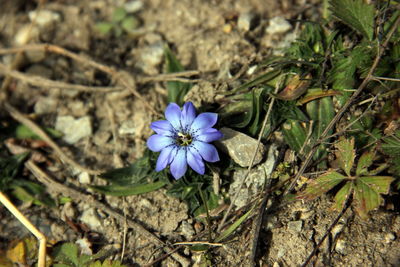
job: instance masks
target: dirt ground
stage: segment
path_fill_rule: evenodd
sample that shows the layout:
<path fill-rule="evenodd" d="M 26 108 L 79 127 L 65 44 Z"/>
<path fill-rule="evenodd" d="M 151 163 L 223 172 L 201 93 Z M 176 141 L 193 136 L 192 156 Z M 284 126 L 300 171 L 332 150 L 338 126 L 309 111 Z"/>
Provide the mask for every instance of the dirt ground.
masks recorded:
<path fill-rule="evenodd" d="M 51 240 L 90 243 L 90 252 L 106 247 L 113 251 L 110 259 L 120 259 L 123 250 L 123 263 L 129 266 L 144 266 L 165 255 L 164 244 L 197 240 L 194 236 L 204 230 L 204 225 L 189 215 L 186 204 L 165 194 L 165 190 L 129 197 L 105 197 L 84 189 L 89 184 L 105 184 L 91 172 L 80 169 L 78 165 L 86 166 L 90 170 L 104 170 L 125 166 L 143 154 L 146 140 L 151 134 L 149 124 L 161 114 L 166 105 L 165 82 L 162 78 L 164 58 L 163 49 L 168 45 L 186 69 L 197 71 L 197 76 L 203 80 L 197 88 L 200 92 L 192 92 L 186 97 L 197 105 L 213 105 L 217 94 L 211 90 L 226 84 L 231 85 L 238 82 L 230 78 L 261 61 L 297 31 L 294 22 L 290 28 L 272 35 L 265 30 L 273 18 L 280 17 L 287 19 L 317 19 L 320 13 L 320 1 L 296 0 L 210 0 L 149 0 L 145 1 L 105 0 L 86 1 L 68 0 L 40 1 L 12 1 L 2 0 L 0 10 L 0 49 L 40 43 L 52 44 L 99 63 L 122 74 L 131 86 L 131 90 L 124 89 L 126 84 L 93 66 L 74 60 L 62 53 L 40 50 L 30 50 L 19 60 L 12 54 L 1 55 L 0 63 L 10 66 L 17 61 L 16 67 L 20 72 L 70 84 L 114 88 L 107 91 L 62 87 L 58 85 L 38 86 L 21 78 L 12 80 L 7 89 L 8 101 L 16 108 L 40 125 L 56 128 L 67 120 L 72 128 L 88 123 L 90 130 L 79 137 L 57 141 L 65 155 L 76 160 L 77 166 L 55 156 L 50 156 L 46 171 L 58 182 L 78 192 L 71 202 L 51 208 L 25 204 L 18 207 Z M 328 196 L 311 202 L 294 202 L 287 204 L 269 203 L 270 210 L 262 224 L 257 261 L 257 266 L 299 266 L 307 258 L 338 213 L 330 212 L 332 197 Z M 374 212 L 369 220 L 363 221 L 349 209 L 334 228 L 311 262 L 311 266 L 400 266 L 400 217 L 390 210 Z M 229 242 L 212 249 L 207 254 L 212 266 L 251 266 L 248 260 L 251 253 L 253 224 L 250 219 Z M 114 9 L 129 4 L 139 24 L 135 32 L 117 37 L 112 34 L 105 36 L 96 31 L 95 23 L 110 20 Z M 0 206 L 0 248 L 5 249 L 11 241 L 25 236 L 28 232 L 4 208 Z M 155 266 L 200 266 L 205 254 L 193 252 L 183 245 L 174 255 L 160 259 Z M 54 197 L 60 196 L 63 189 L 54 185 L 46 190 Z M 162 243 L 140 231 L 141 227 L 155 235 Z M 138 224 L 133 226 L 124 220 L 124 216 Z M 244 72 L 240 77 L 243 82 L 250 76 Z M 122 217 L 114 216 L 110 209 L 121 213 Z M 34 12 L 44 12 L 38 18 L 34 19 Z M 5 116 L 5 112 L 0 110 L 0 116 Z M 2 74 L 0 82 L 6 80 Z M 98 203 L 107 205 L 108 209 Z"/>

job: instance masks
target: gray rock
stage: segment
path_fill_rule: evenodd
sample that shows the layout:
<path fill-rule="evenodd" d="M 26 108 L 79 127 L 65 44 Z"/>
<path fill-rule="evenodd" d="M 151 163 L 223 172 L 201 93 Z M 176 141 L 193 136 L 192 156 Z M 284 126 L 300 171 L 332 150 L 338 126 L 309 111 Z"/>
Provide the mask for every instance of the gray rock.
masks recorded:
<path fill-rule="evenodd" d="M 257 140 L 240 132 L 234 130 L 229 128 L 223 128 L 219 130 L 223 133 L 224 137 L 220 140 L 216 142 L 217 146 L 223 151 L 229 155 L 234 161 L 242 167 L 248 167 L 253 156 L 255 150 L 257 146 Z M 254 166 L 255 165 L 261 162 L 265 153 L 266 149 L 264 145 L 260 143 L 254 162 Z"/>
<path fill-rule="evenodd" d="M 58 100 L 54 98 L 50 97 L 40 97 L 36 102 L 34 106 L 34 109 L 35 113 L 39 115 L 48 114 L 55 112 L 57 110 Z"/>
<path fill-rule="evenodd" d="M 136 66 L 140 68 L 147 74 L 153 74 L 157 73 L 157 69 L 156 67 L 162 62 L 164 55 L 164 43 L 162 42 L 157 42 L 147 46 L 139 49 L 134 53 L 138 55 L 138 58 L 139 56 Z"/>
<path fill-rule="evenodd" d="M 288 224 L 288 229 L 293 232 L 297 232 L 295 233 L 301 232 L 301 231 L 303 227 L 303 221 L 299 220 L 297 221 L 290 221 Z"/>
<path fill-rule="evenodd" d="M 195 231 L 192 225 L 190 224 L 185 220 L 186 221 L 182 221 L 181 228 L 181 232 L 184 237 L 189 240 L 195 235 Z"/>
<path fill-rule="evenodd" d="M 266 179 L 271 175 L 277 156 L 277 146 L 272 144 L 269 149 L 268 153 L 268 157 L 265 163 L 259 165 L 251 170 L 235 201 L 234 200 L 234 205 L 238 208 L 245 206 L 253 197 L 263 189 Z M 247 169 L 239 169 L 234 172 L 233 177 L 233 181 L 229 188 L 229 196 L 234 197 L 247 173 Z"/>
<path fill-rule="evenodd" d="M 90 184 L 91 182 L 90 176 L 89 173 L 85 172 L 83 172 L 78 175 L 78 179 L 81 184 Z"/>
<path fill-rule="evenodd" d="M 92 135 L 92 130 L 91 121 L 89 116 L 82 117 L 77 119 L 71 116 L 59 116 L 56 120 L 55 128 L 60 131 L 64 134 L 63 138 L 67 143 L 72 144 L 76 143 L 81 139 Z"/>

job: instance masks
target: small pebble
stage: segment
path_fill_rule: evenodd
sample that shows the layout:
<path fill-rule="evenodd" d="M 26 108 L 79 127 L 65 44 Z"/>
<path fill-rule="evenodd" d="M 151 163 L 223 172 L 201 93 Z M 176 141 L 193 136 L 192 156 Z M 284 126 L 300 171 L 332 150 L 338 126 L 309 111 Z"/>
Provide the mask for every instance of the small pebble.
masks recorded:
<path fill-rule="evenodd" d="M 338 239 L 335 246 L 335 251 L 341 254 L 345 254 L 346 242 L 342 239 Z"/>
<path fill-rule="evenodd" d="M 303 221 L 299 220 L 300 221 L 292 221 L 288 223 L 288 229 L 292 231 L 293 232 L 301 232 L 303 225 Z"/>
<path fill-rule="evenodd" d="M 242 13 L 240 14 L 238 19 L 237 26 L 240 31 L 246 32 L 250 30 L 252 22 L 254 19 L 254 14 L 249 12 L 245 12 L 247 13 Z"/>
<path fill-rule="evenodd" d="M 387 233 L 385 236 L 385 241 L 386 243 L 390 243 L 396 239 L 396 238 L 395 234 L 391 233 Z"/>
<path fill-rule="evenodd" d="M 97 230 L 101 228 L 101 224 L 102 225 L 98 215 L 94 208 L 90 208 L 85 210 L 84 210 L 80 218 L 81 221 L 86 224 L 89 228 L 93 230 Z"/>
<path fill-rule="evenodd" d="M 45 26 L 55 23 L 61 20 L 61 17 L 58 13 L 48 10 L 41 9 L 43 10 L 38 10 L 30 11 L 28 14 L 29 18 L 31 21 L 35 20 L 36 24 L 42 27 Z"/>
<path fill-rule="evenodd" d="M 272 35 L 276 34 L 280 34 L 284 33 L 288 31 L 292 28 L 291 24 L 285 19 L 282 17 L 278 16 L 271 19 L 270 18 L 269 25 L 266 29 L 266 33 Z"/>
<path fill-rule="evenodd" d="M 91 182 L 90 176 L 89 173 L 85 172 L 83 172 L 78 175 L 78 179 L 81 184 L 90 184 Z"/>
<path fill-rule="evenodd" d="M 84 138 L 92 135 L 92 131 L 91 120 L 89 116 L 82 117 L 77 119 L 71 116 L 59 116 L 56 120 L 55 128 L 60 131 L 64 134 L 63 140 L 70 144 L 73 144 Z"/>
<path fill-rule="evenodd" d="M 143 7 L 144 5 L 142 1 L 134 0 L 136 1 L 130 1 L 124 4 L 124 6 L 123 6 L 126 12 L 130 13 L 134 13 L 140 11 Z"/>

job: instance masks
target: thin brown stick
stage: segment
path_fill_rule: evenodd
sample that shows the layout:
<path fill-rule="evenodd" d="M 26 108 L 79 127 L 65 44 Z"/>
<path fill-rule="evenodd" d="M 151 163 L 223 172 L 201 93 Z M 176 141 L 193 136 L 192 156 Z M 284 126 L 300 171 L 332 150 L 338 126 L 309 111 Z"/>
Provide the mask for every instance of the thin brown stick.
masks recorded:
<path fill-rule="evenodd" d="M 41 169 L 32 161 L 28 160 L 25 165 L 40 182 L 47 186 L 50 193 L 61 194 L 69 197 L 73 199 L 78 199 L 86 203 L 91 203 L 94 207 L 103 211 L 119 221 L 122 225 L 126 221 L 129 227 L 148 240 L 152 243 L 159 246 L 163 246 L 164 251 L 171 254 L 172 249 L 167 246 L 167 244 L 154 234 L 150 232 L 144 227 L 140 224 L 136 222 L 128 217 L 126 217 L 120 212 L 97 200 L 91 195 L 82 193 L 75 189 L 69 187 L 63 184 L 56 181 Z M 179 262 L 184 265 L 189 266 L 189 261 L 174 251 L 174 253 L 170 255 Z"/>
<path fill-rule="evenodd" d="M 39 241 L 38 263 L 38 267 L 46 267 L 46 239 L 45 235 L 38 230 L 25 216 L 21 213 L 7 197 L 0 191 L 0 201 L 18 220 L 36 237 Z"/>
<path fill-rule="evenodd" d="M 374 79 L 373 74 L 379 63 L 383 54 L 386 49 L 391 38 L 394 33 L 398 28 L 400 24 L 400 15 L 396 20 L 381 47 L 378 47 L 378 52 L 370 69 L 366 77 L 358 88 L 347 102 L 343 106 L 334 117 L 327 126 L 308 154 L 301 167 L 295 176 L 291 184 L 285 191 L 283 195 L 286 195 L 292 191 L 298 180 L 305 171 L 309 164 L 318 147 L 326 138 L 329 132 L 339 120 L 350 106 L 362 92 L 370 81 Z"/>
<path fill-rule="evenodd" d="M 23 124 L 33 131 L 36 134 L 52 148 L 60 158 L 62 160 L 69 164 L 73 167 L 82 171 L 86 172 L 90 174 L 97 175 L 105 171 L 103 170 L 95 170 L 89 169 L 83 166 L 78 163 L 73 159 L 66 155 L 58 145 L 47 135 L 45 131 L 40 128 L 36 123 L 29 119 L 10 104 L 5 100 L 4 106 L 11 116 L 17 121 Z"/>
<path fill-rule="evenodd" d="M 54 53 L 62 55 L 70 58 L 78 62 L 92 67 L 108 74 L 114 79 L 120 81 L 121 84 L 131 91 L 134 96 L 141 100 L 146 108 L 155 115 L 158 114 L 156 110 L 137 92 L 136 88 L 126 80 L 122 74 L 114 69 L 104 65 L 96 62 L 92 60 L 86 56 L 79 55 L 69 51 L 61 47 L 55 45 L 47 44 L 34 44 L 32 45 L 28 45 L 15 48 L 0 49 L 0 55 L 4 54 L 24 52 L 27 51 L 42 51 Z"/>
<path fill-rule="evenodd" d="M 42 77 L 33 75 L 25 74 L 21 72 L 14 70 L 8 69 L 5 65 L 0 63 L 0 73 L 34 86 L 45 88 L 71 89 L 79 91 L 88 92 L 101 93 L 105 93 L 124 90 L 124 87 L 111 87 L 91 86 L 87 86 L 76 84 L 67 83 L 63 82 L 50 80 Z"/>

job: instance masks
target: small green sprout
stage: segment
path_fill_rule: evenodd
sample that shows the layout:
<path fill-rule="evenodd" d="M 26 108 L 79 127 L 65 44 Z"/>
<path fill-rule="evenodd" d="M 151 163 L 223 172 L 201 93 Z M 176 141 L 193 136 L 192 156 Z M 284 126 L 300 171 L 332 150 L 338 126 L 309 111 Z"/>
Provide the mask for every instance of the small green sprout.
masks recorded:
<path fill-rule="evenodd" d="M 107 35 L 111 33 L 115 35 L 113 36 L 120 37 L 124 33 L 128 34 L 137 28 L 139 24 L 139 20 L 135 16 L 131 15 L 123 8 L 119 7 L 114 10 L 111 21 L 110 22 L 104 21 L 97 23 L 96 27 L 99 32 L 104 35 Z"/>
<path fill-rule="evenodd" d="M 354 138 L 350 139 L 341 138 L 336 145 L 336 156 L 339 167 L 343 171 L 345 175 L 332 170 L 328 171 L 314 180 L 309 181 L 306 189 L 297 197 L 310 200 L 318 197 L 340 184 L 343 184 L 335 196 L 335 203 L 333 207 L 339 211 L 343 208 L 348 198 L 353 194 L 353 199 L 357 213 L 363 218 L 367 218 L 368 212 L 380 206 L 383 202 L 381 195 L 389 192 L 390 185 L 394 178 L 389 176 L 377 176 L 382 170 L 386 169 L 387 165 L 383 164 L 379 166 L 375 169 L 369 170 L 375 159 L 375 151 L 368 151 L 362 154 L 358 161 L 357 166 L 354 165 L 356 156 L 354 145 Z"/>

